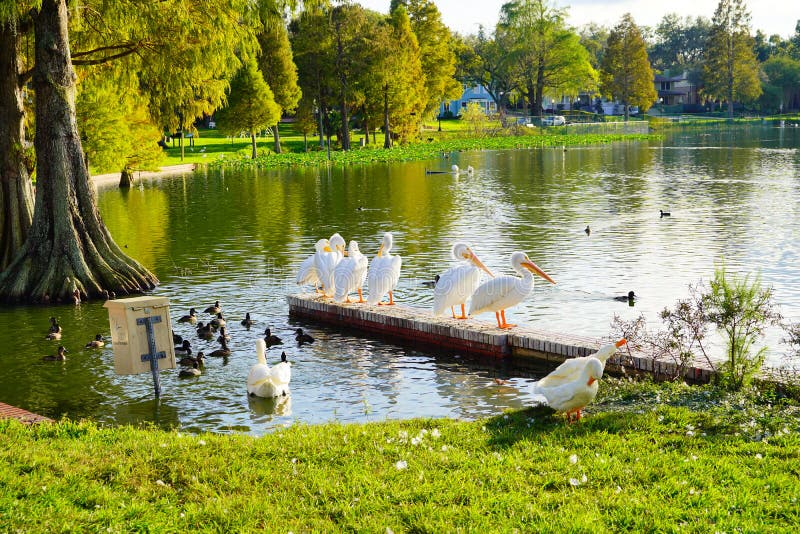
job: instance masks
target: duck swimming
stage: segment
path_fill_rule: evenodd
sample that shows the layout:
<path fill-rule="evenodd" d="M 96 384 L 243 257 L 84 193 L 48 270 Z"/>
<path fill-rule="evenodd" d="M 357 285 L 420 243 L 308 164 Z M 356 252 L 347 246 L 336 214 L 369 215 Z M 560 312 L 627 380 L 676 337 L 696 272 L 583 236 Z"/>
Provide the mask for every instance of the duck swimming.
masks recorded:
<path fill-rule="evenodd" d="M 217 339 L 217 341 L 221 343 L 223 340 L 228 341 L 232 338 L 227 334 L 226 327 L 225 328 L 224 326 L 220 328 L 220 335 Z"/>
<path fill-rule="evenodd" d="M 174 351 L 176 355 L 191 355 L 192 351 L 190 347 L 191 347 L 189 340 L 183 340 L 181 345 L 175 347 Z"/>
<path fill-rule="evenodd" d="M 436 274 L 433 281 L 423 281 L 422 284 L 423 286 L 431 288 L 434 288 L 438 282 L 440 278 L 440 274 Z"/>
<path fill-rule="evenodd" d="M 201 376 L 202 372 L 200 371 L 198 363 L 195 361 L 190 368 L 180 370 L 178 376 L 181 378 L 192 378 L 196 377 Z"/>
<path fill-rule="evenodd" d="M 210 306 L 204 310 L 204 313 L 215 314 L 220 313 L 221 309 L 219 301 L 218 299 L 213 306 Z"/>
<path fill-rule="evenodd" d="M 267 347 L 275 345 L 282 344 L 281 338 L 272 334 L 270 328 L 266 328 L 264 335 L 265 335 L 264 339 Z"/>
<path fill-rule="evenodd" d="M 208 325 L 204 325 L 202 321 L 198 323 L 197 333 L 199 337 L 208 339 L 213 337 L 213 333 L 212 328 L 210 322 Z"/>
<path fill-rule="evenodd" d="M 251 319 L 250 313 L 248 312 L 247 312 L 245 317 L 246 318 L 242 320 L 240 324 L 248 328 L 254 324 L 255 324 L 255 321 Z"/>
<path fill-rule="evenodd" d="M 100 348 L 104 346 L 104 342 L 101 334 L 97 333 L 99 334 L 96 334 L 95 339 L 89 342 L 85 345 L 85 348 Z"/>
<path fill-rule="evenodd" d="M 629 291 L 627 295 L 621 296 L 617 296 L 613 297 L 614 300 L 622 302 L 628 302 L 632 303 L 635 299 L 635 294 L 633 290 Z"/>
<path fill-rule="evenodd" d="M 220 328 L 225 326 L 226 322 L 223 316 L 222 312 L 218 312 L 216 317 L 210 321 L 210 325 L 214 328 Z"/>
<path fill-rule="evenodd" d="M 210 356 L 215 357 L 226 357 L 230 355 L 231 351 L 227 345 L 227 342 L 223 339 L 221 342 L 221 348 L 214 351 L 210 353 Z"/>
<path fill-rule="evenodd" d="M 666 212 L 662 210 L 658 210 L 660 211 L 660 216 L 661 218 L 669 216 L 671 216 L 671 214 L 670 212 Z"/>
<path fill-rule="evenodd" d="M 302 328 L 298 328 L 295 333 L 296 337 L 295 338 L 297 342 L 301 344 L 306 343 L 313 343 L 315 338 L 303 332 Z"/>
<path fill-rule="evenodd" d="M 41 359 L 44 361 L 65 361 L 66 359 L 65 355 L 68 351 L 66 350 L 64 346 L 59 346 L 57 350 L 57 355 L 51 355 L 45 356 Z"/>
<path fill-rule="evenodd" d="M 48 335 L 47 333 L 46 339 L 53 340 L 61 340 L 62 327 L 58 323 L 56 317 L 51 317 L 50 320 L 51 324 L 48 330 Z"/>
<path fill-rule="evenodd" d="M 187 322 L 193 324 L 197 322 L 196 312 L 195 308 L 191 308 L 189 314 L 185 315 L 178 319 L 178 322 Z"/>

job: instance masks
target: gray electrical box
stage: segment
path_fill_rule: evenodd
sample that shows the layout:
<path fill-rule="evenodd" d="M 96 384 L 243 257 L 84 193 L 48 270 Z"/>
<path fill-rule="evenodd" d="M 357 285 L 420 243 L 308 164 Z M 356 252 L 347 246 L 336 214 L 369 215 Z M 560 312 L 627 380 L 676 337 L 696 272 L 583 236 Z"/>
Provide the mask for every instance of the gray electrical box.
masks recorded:
<path fill-rule="evenodd" d="M 150 342 L 145 322 L 150 323 L 154 335 L 155 351 L 163 354 L 158 359 L 157 370 L 174 369 L 176 365 L 169 308 L 169 299 L 165 297 L 142 296 L 124 299 L 109 300 L 103 305 L 108 309 L 115 364 L 115 372 L 120 375 L 152 372 L 150 360 L 145 357 L 151 353 Z"/>

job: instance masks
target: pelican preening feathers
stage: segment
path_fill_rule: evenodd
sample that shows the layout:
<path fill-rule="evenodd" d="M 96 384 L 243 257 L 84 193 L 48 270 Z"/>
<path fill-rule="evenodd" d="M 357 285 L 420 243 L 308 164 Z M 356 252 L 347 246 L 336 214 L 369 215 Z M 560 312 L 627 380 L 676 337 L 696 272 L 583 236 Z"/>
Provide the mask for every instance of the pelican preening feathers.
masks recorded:
<path fill-rule="evenodd" d="M 382 238 L 382 242 L 376 257 L 372 261 L 369 267 L 368 276 L 368 289 L 369 293 L 367 302 L 372 305 L 379 304 L 385 295 L 388 293 L 389 300 L 388 305 L 394 305 L 393 292 L 399 281 L 402 259 L 400 256 L 392 256 L 390 252 L 393 246 L 393 237 L 391 232 L 386 232 Z"/>
<path fill-rule="evenodd" d="M 440 275 L 434 287 L 434 315 L 443 315 L 450 307 L 453 318 L 466 319 L 465 304 L 467 300 L 480 285 L 481 269 L 491 277 L 495 277 L 466 243 L 458 242 L 452 247 L 452 257 L 462 263 L 449 269 Z M 461 315 L 457 318 L 453 306 L 461 305 Z"/>

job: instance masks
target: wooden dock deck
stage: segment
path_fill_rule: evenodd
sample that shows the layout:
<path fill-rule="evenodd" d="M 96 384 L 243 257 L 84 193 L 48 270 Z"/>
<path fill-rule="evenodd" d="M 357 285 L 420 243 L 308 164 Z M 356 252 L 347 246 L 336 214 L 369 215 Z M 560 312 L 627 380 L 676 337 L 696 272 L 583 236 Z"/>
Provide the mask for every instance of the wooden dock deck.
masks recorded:
<path fill-rule="evenodd" d="M 569 334 L 548 332 L 521 326 L 508 330 L 501 330 L 492 323 L 475 319 L 457 320 L 450 317 L 436 317 L 428 310 L 401 305 L 387 306 L 375 306 L 353 303 L 338 303 L 313 293 L 288 295 L 289 315 L 337 326 L 343 326 L 399 341 L 496 358 L 514 357 L 535 359 L 556 366 L 568 358 L 593 354 L 606 341 Z M 673 362 L 655 361 L 645 355 L 623 350 L 607 362 L 607 370 L 613 373 L 643 373 L 659 378 L 674 376 L 677 368 Z M 703 383 L 711 380 L 714 372 L 710 369 L 699 366 L 686 368 L 684 378 L 690 382 Z"/>
<path fill-rule="evenodd" d="M 46 417 L 38 415 L 16 407 L 0 402 L 0 419 L 13 418 L 27 424 L 31 424 L 45 422 L 52 422 L 52 420 Z"/>

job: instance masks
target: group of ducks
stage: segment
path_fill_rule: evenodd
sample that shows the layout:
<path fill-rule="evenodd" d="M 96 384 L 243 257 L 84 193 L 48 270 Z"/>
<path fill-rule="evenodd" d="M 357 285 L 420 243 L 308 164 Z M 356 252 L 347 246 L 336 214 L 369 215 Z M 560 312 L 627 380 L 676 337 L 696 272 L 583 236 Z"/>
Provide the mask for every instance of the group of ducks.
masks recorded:
<path fill-rule="evenodd" d="M 56 317 L 50 317 L 50 324 L 45 339 L 50 340 L 54 340 L 61 341 L 63 330 Z M 66 355 L 69 351 L 62 345 L 59 345 L 55 355 L 47 355 L 41 358 L 44 361 L 66 361 Z M 102 334 L 98 333 L 94 339 L 85 344 L 85 348 L 102 348 L 105 344 Z"/>
<path fill-rule="evenodd" d="M 266 352 L 268 347 L 284 344 L 283 340 L 277 336 L 267 327 L 264 332 L 264 338 L 256 340 L 257 363 L 251 367 L 246 383 L 248 394 L 267 398 L 288 395 L 291 376 L 291 368 L 285 352 L 281 353 L 280 362 L 270 367 L 266 359 Z M 198 336 L 209 341 L 218 333 L 217 340 L 220 344 L 220 348 L 210 352 L 208 356 L 227 358 L 232 353 L 226 342 L 231 341 L 227 331 L 227 323 L 218 300 L 212 305 L 203 312 L 215 316 L 206 324 L 198 320 L 196 308 L 191 308 L 188 314 L 179 318 L 177 322 L 195 325 Z M 205 364 L 205 353 L 199 352 L 196 357 L 192 356 L 191 342 L 173 334 L 173 340 L 180 345 L 175 347 L 175 354 L 183 357 L 177 361 L 179 365 L 187 367 L 179 372 L 180 377 L 199 377 Z M 314 342 L 314 338 L 298 327 L 295 331 L 295 340 L 299 346 Z M 255 323 L 248 311 L 240 324 L 249 330 Z"/>
<path fill-rule="evenodd" d="M 460 319 L 490 311 L 495 312 L 498 327 L 504 329 L 516 326 L 507 322 L 504 310 L 520 303 L 534 290 L 534 274 L 554 284 L 554 280 L 531 260 L 525 252 L 514 252 L 510 259 L 511 266 L 520 276 L 495 276 L 481 261 L 469 245 L 458 241 L 452 246 L 451 254 L 458 264 L 439 275 L 434 283 L 434 315 L 444 315 L 449 307 L 453 318 Z M 365 280 L 368 288 L 367 304 L 381 304 L 384 296 L 388 295 L 387 305 L 394 304 L 393 292 L 399 282 L 402 257 L 392 255 L 393 237 L 391 232 L 385 232 L 378 252 L 369 265 L 367 258 L 361 253 L 357 241 L 351 240 L 346 253 L 344 239 L 337 232 L 330 238 L 317 241 L 314 253 L 301 263 L 296 278 L 297 285 L 314 285 L 317 292 L 338 302 L 350 302 L 351 293 L 358 293 L 358 303 L 365 302 L 361 291 Z M 481 284 L 481 272 L 488 274 L 491 279 Z M 466 302 L 471 299 L 470 312 L 466 313 Z M 455 306 L 460 306 L 461 314 L 456 316 Z"/>

